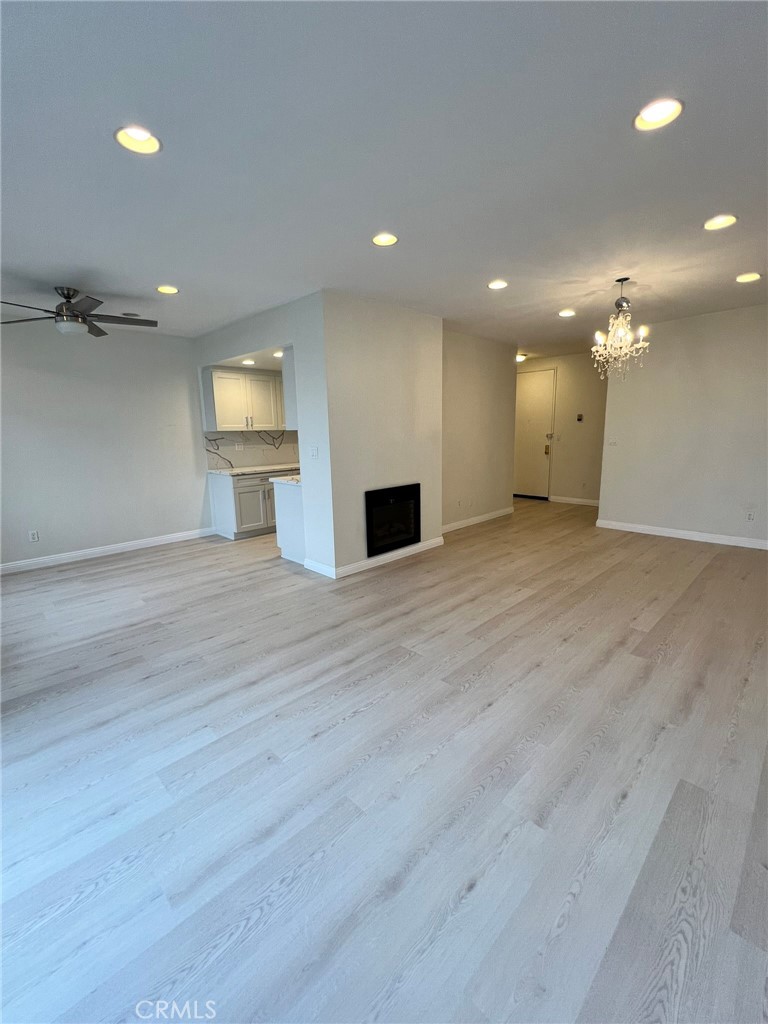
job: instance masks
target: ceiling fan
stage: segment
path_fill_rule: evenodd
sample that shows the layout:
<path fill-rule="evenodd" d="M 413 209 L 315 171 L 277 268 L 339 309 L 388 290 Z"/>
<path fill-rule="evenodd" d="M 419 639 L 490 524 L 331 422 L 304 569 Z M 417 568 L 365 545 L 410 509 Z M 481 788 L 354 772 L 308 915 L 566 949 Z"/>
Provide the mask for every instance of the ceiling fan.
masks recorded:
<path fill-rule="evenodd" d="M 24 309 L 35 310 L 50 315 L 38 317 L 4 321 L 0 323 L 8 324 L 47 320 L 54 320 L 56 329 L 65 334 L 88 333 L 96 338 L 106 336 L 108 332 L 99 327 L 98 323 L 121 324 L 144 327 L 157 327 L 159 322 L 130 316 L 114 316 L 92 312 L 104 303 L 100 300 L 86 295 L 75 301 L 80 293 L 75 288 L 59 286 L 54 289 L 63 300 L 53 310 L 0 300 L 1 303 Z"/>

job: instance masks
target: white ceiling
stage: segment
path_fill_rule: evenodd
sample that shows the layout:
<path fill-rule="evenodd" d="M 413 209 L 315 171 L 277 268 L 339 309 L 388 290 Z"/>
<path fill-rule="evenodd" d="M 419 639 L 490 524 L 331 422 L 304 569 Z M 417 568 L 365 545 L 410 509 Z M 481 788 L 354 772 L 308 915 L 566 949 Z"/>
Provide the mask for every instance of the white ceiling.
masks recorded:
<path fill-rule="evenodd" d="M 532 354 L 587 348 L 612 309 L 615 276 L 630 274 L 637 321 L 651 322 L 765 301 L 765 283 L 736 285 L 737 272 L 766 269 L 766 6 L 755 2 L 428 3 L 119 3 L 19 2 L 3 4 L 3 253 L 5 298 L 46 305 L 55 299 L 48 286 L 67 283 L 108 300 L 103 311 L 157 317 L 164 332 L 192 336 L 324 287 L 354 290 L 445 317 L 450 327 L 515 342 Z M 687 103 L 681 120 L 656 133 L 636 133 L 631 118 L 646 101 L 670 94 Z M 111 133 L 126 123 L 144 124 L 162 139 L 165 149 L 155 157 L 136 157 L 116 146 Z M 703 220 L 719 211 L 739 214 L 739 224 L 718 234 L 701 230 Z M 392 249 L 376 249 L 368 239 L 384 228 L 402 239 Z M 179 296 L 163 299 L 152 290 L 161 281 L 179 286 Z M 506 291 L 490 292 L 485 283 L 500 275 L 511 282 Z M 567 322 L 555 314 L 566 305 L 580 314 Z"/>

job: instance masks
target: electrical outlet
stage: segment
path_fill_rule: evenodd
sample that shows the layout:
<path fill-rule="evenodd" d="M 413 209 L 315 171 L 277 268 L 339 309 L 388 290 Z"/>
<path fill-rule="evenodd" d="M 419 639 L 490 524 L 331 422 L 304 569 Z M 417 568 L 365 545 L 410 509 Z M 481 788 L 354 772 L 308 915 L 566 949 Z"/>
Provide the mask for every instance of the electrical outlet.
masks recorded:
<path fill-rule="evenodd" d="M 244 444 L 242 443 L 235 443 L 235 450 L 238 451 L 243 451 L 244 449 Z"/>
<path fill-rule="evenodd" d="M 755 522 L 755 510 L 751 509 L 747 509 L 745 513 L 745 518 L 746 522 Z"/>
<path fill-rule="evenodd" d="M 29 530 L 28 533 L 28 542 L 39 542 L 40 539 L 38 530 Z"/>
<path fill-rule="evenodd" d="M 318 459 L 319 455 L 319 451 L 318 446 L 310 446 L 310 459 Z"/>

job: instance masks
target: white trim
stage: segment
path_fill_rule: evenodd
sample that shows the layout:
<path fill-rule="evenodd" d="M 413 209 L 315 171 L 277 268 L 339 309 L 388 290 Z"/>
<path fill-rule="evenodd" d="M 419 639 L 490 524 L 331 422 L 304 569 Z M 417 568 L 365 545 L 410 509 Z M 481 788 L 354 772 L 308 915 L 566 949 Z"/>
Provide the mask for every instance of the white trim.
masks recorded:
<path fill-rule="evenodd" d="M 513 513 L 513 507 L 507 508 L 448 524 L 442 527 L 443 534 L 497 518 L 508 515 Z"/>
<path fill-rule="evenodd" d="M 443 545 L 443 536 L 411 545 L 357 562 L 338 567 L 334 567 L 309 560 L 304 560 L 304 567 L 334 579 L 341 578 L 377 567 L 384 564 L 422 553 Z"/>
<path fill-rule="evenodd" d="M 567 497 L 555 496 L 550 496 L 548 500 L 552 502 L 591 506 L 595 507 L 599 507 L 599 500 L 593 499 Z"/>
<path fill-rule="evenodd" d="M 303 563 L 304 567 L 309 570 L 326 576 L 332 579 L 336 579 L 336 569 L 332 566 L 314 561 L 306 558 Z"/>
<path fill-rule="evenodd" d="M 210 536 L 217 532 L 212 528 L 204 528 L 114 544 L 5 563 L 0 566 L 0 573 L 4 575 L 44 568 L 117 554 L 130 551 Z"/>
<path fill-rule="evenodd" d="M 721 535 L 692 531 L 598 519 L 596 523 L 597 527 L 644 534 L 683 539 L 701 542 L 743 547 L 755 549 L 768 550 L 768 540 L 764 539 L 725 535 Z"/>

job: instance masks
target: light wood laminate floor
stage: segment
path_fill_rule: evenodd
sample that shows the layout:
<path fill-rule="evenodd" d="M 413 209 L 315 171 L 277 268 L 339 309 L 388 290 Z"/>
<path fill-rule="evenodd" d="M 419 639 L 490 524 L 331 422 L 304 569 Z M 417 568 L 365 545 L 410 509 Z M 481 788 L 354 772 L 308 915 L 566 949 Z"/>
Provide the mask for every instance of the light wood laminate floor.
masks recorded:
<path fill-rule="evenodd" d="M 765 552 L 595 529 L 594 509 L 518 501 L 515 515 L 447 535 L 444 548 L 358 576 L 333 582 L 278 560 L 273 537 L 235 543 L 206 539 L 6 578 L 4 586 L 5 1022 L 163 1020 L 149 999 L 215 1012 L 219 1024 L 253 1021 L 390 1022 L 754 1022 L 766 1020 L 767 930 Z"/>

